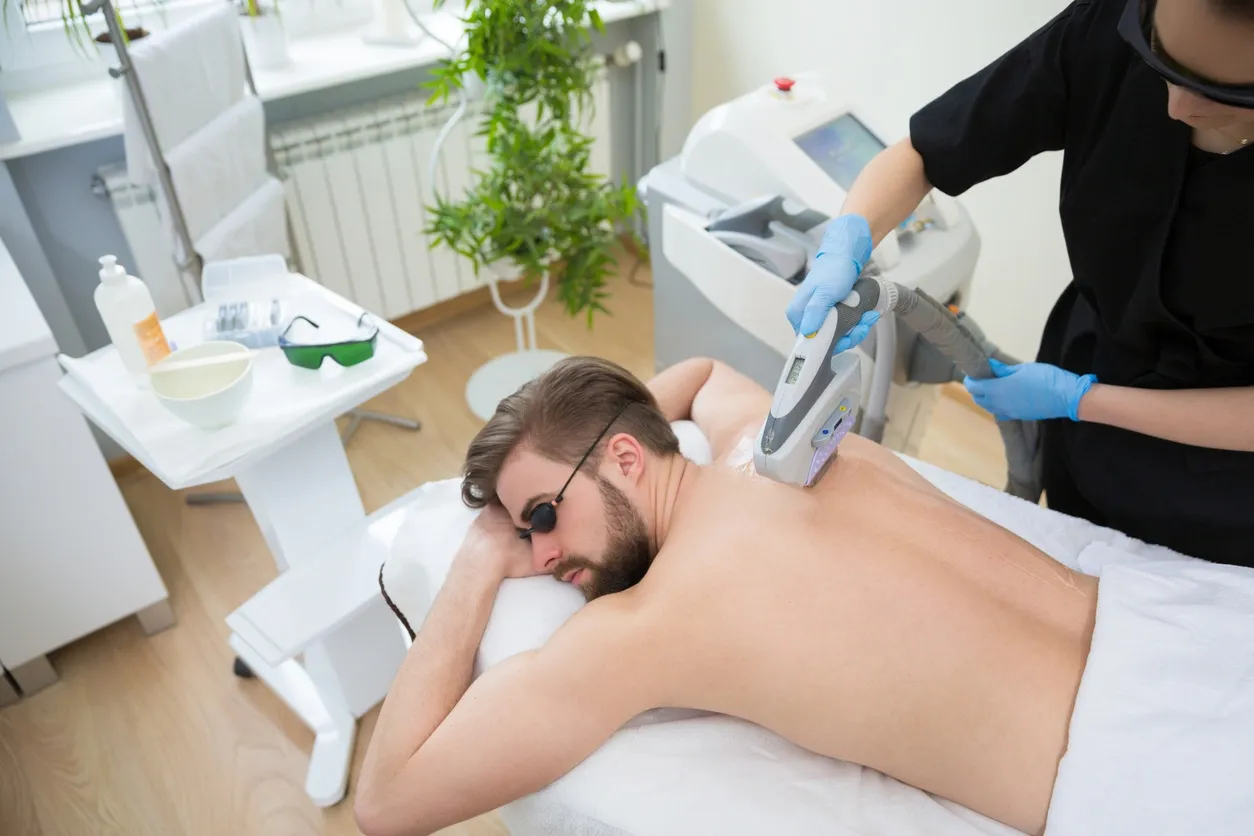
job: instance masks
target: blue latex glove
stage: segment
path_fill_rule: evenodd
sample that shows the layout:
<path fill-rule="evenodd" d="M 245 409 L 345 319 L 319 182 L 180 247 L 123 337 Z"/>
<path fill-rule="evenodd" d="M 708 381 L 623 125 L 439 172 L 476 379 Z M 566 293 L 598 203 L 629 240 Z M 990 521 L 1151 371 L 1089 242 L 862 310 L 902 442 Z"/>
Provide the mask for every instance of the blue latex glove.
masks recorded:
<path fill-rule="evenodd" d="M 833 219 L 826 228 L 814 266 L 797 289 L 786 310 L 786 315 L 796 334 L 812 335 L 818 331 L 832 307 L 846 298 L 872 253 L 872 236 L 867 220 L 860 215 L 846 214 Z M 850 337 L 865 325 L 862 335 L 863 339 L 870 328 L 865 316 Z M 860 338 L 849 346 L 856 345 Z"/>
<path fill-rule="evenodd" d="M 1042 420 L 1066 417 L 1077 422 L 1080 400 L 1096 380 L 1094 375 L 1079 376 L 1053 365 L 1038 363 L 1007 365 L 996 360 L 989 360 L 995 377 L 988 379 L 965 378 L 964 384 L 977 404 L 990 412 L 999 420 Z"/>
<path fill-rule="evenodd" d="M 834 347 L 833 353 L 840 353 L 856 346 L 864 340 L 880 317 L 880 313 L 876 311 L 868 311 L 862 315 L 857 325 L 846 335 L 838 339 Z"/>

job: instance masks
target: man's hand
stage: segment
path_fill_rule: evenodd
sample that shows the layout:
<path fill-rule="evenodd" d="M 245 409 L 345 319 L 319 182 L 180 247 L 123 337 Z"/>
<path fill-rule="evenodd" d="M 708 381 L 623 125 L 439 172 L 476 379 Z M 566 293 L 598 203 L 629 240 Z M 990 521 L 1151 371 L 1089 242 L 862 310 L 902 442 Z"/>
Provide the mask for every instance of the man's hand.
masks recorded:
<path fill-rule="evenodd" d="M 503 578 L 518 578 L 536 575 L 529 542 L 520 538 L 516 527 L 504 508 L 495 502 L 482 510 L 469 531 L 458 554 L 458 559 L 479 561 Z"/>

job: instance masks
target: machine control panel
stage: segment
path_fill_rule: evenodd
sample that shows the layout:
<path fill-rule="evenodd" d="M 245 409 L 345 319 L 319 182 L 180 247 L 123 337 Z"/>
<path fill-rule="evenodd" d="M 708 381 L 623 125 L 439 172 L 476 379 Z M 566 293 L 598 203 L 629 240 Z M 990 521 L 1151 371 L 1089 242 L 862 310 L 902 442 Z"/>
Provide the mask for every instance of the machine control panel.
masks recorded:
<path fill-rule="evenodd" d="M 861 171 L 875 156 L 886 148 L 885 144 L 851 113 L 845 113 L 832 120 L 794 138 L 795 144 L 846 192 L 850 190 Z"/>

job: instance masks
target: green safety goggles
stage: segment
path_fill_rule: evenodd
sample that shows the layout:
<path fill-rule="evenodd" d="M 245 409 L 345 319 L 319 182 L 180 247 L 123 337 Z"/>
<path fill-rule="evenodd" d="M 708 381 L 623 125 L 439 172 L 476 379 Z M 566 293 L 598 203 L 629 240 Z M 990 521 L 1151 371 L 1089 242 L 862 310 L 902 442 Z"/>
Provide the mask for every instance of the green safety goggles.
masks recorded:
<path fill-rule="evenodd" d="M 290 363 L 301 368 L 312 369 L 320 368 L 325 358 L 330 358 L 342 367 L 352 367 L 374 356 L 379 332 L 378 328 L 364 312 L 357 322 L 358 329 L 367 328 L 367 333 L 359 338 L 331 343 L 294 342 L 287 338 L 287 334 L 298 320 L 303 320 L 314 328 L 319 328 L 317 323 L 304 316 L 296 316 L 279 337 L 279 346 Z"/>

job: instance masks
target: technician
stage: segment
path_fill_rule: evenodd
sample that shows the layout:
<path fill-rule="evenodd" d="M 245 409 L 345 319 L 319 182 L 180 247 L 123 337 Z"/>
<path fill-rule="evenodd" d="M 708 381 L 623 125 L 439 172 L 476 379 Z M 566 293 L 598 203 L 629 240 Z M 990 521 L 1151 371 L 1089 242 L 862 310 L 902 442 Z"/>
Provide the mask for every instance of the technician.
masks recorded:
<path fill-rule="evenodd" d="M 1060 212 L 1073 278 L 1048 317 L 1036 363 L 995 367 L 995 379 L 965 381 L 976 402 L 1001 419 L 1042 419 L 1045 430 L 1044 484 L 1049 507 L 1212 561 L 1254 566 L 1254 0 L 1076 0 L 1052 21 L 977 74 L 961 82 L 911 117 L 909 138 L 880 153 L 862 173 L 825 233 L 821 255 L 787 308 L 788 321 L 801 333 L 815 332 L 832 305 L 846 296 L 876 243 L 911 214 L 933 186 L 954 197 L 981 182 L 1009 172 L 1042 151 L 1063 149 Z M 858 344 L 874 322 L 870 314 L 838 350 Z"/>

